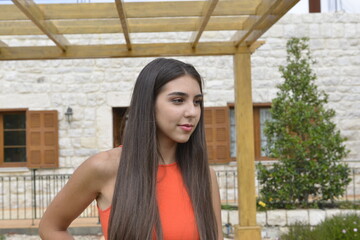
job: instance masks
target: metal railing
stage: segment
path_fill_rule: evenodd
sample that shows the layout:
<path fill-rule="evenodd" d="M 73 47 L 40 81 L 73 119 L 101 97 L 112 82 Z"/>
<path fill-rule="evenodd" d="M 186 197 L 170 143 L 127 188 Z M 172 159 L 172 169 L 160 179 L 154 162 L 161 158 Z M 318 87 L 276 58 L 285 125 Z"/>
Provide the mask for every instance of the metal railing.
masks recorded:
<path fill-rule="evenodd" d="M 218 179 L 220 195 L 221 199 L 221 203 L 225 205 L 237 205 L 238 197 L 237 184 L 238 186 L 237 179 L 237 170 L 217 170 L 216 173 Z M 347 187 L 343 197 L 342 197 L 341 201 L 352 201 L 350 202 L 360 201 L 360 168 L 350 168 L 350 175 L 351 181 Z M 258 178 L 255 183 L 256 185 L 256 193 L 258 196 L 261 188 L 260 182 L 259 184 Z"/>
<path fill-rule="evenodd" d="M 0 220 L 11 220 L 40 219 L 53 198 L 67 182 L 71 175 L 67 174 L 38 175 L 34 169 L 31 175 L 18 175 L 0 176 Z M 237 205 L 238 196 L 237 181 L 237 170 L 220 170 L 216 172 L 218 180 L 220 193 L 222 204 L 227 205 Z M 348 186 L 345 194 L 342 200 L 353 201 L 360 201 L 360 168 L 351 168 L 351 182 Z M 98 218 L 98 212 L 95 201 L 90 204 L 80 216 L 82 218 Z M 261 187 L 256 180 L 256 192 L 258 193 Z"/>
<path fill-rule="evenodd" d="M 47 207 L 55 196 L 67 182 L 71 175 L 67 174 L 37 175 L 35 170 L 33 170 L 31 175 L 20 175 L 0 176 L 0 220 L 16 220 L 37 219 L 41 218 Z M 96 203 L 94 200 L 79 217 L 86 218 L 98 217 Z"/>

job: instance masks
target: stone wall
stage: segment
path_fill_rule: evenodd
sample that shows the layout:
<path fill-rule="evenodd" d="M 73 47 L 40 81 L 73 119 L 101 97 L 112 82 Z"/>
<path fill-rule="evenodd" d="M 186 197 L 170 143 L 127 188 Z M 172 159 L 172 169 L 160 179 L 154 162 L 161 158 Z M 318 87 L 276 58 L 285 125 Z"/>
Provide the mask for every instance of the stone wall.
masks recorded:
<path fill-rule="evenodd" d="M 59 111 L 60 168 L 56 170 L 47 170 L 43 173 L 70 173 L 89 156 L 95 153 L 112 147 L 112 107 L 128 106 L 133 85 L 137 75 L 144 65 L 152 59 L 149 58 L 119 59 L 52 60 L 36 61 L 0 61 L 0 109 L 11 108 L 27 108 L 34 110 L 54 109 Z M 318 76 L 317 85 L 329 94 L 329 107 L 335 109 L 337 114 L 335 120 L 343 135 L 348 138 L 346 144 L 351 151 L 346 160 L 352 165 L 360 166 L 360 110 L 359 106 L 360 99 L 360 14 L 328 13 L 324 14 L 287 14 L 261 38 L 267 42 L 252 55 L 253 102 L 270 102 L 276 94 L 276 84 L 282 81 L 277 66 L 285 63 L 286 53 L 285 49 L 286 41 L 291 37 L 309 37 L 311 50 L 317 62 L 314 68 Z M 180 59 L 195 65 L 203 76 L 205 81 L 205 106 L 224 106 L 229 102 L 234 102 L 233 65 L 232 56 L 212 57 L 180 57 Z M 73 121 L 70 125 L 63 116 L 68 106 L 72 107 L 74 112 Z M 173 41 L 187 40 L 188 34 L 174 34 L 167 36 L 166 40 Z M 147 34 L 148 40 L 137 34 L 133 35 L 142 41 L 153 42 L 159 38 Z M 7 41 L 10 45 L 26 42 L 21 38 L 17 39 L 13 38 Z M 218 36 L 214 33 L 207 33 L 204 38 L 216 40 Z M 26 41 L 43 45 L 43 39 L 38 43 L 35 37 Z M 97 41 L 108 40 L 103 37 L 97 37 Z M 69 40 L 74 42 L 79 41 L 75 36 Z M 8 171 L 0 168 L 0 172 Z M 226 31 L 223 35 L 229 35 Z"/>
<path fill-rule="evenodd" d="M 288 227 L 296 223 L 300 223 L 312 226 L 316 226 L 322 222 L 327 218 L 330 218 L 336 215 L 340 215 L 357 214 L 360 218 L 360 210 L 336 209 L 303 209 L 301 210 L 273 210 L 261 212 L 257 212 L 257 224 L 261 226 L 262 234 L 262 239 L 279 239 L 280 235 L 288 230 Z M 223 225 L 230 223 L 232 227 L 238 224 L 238 210 L 222 210 L 222 219 Z"/>

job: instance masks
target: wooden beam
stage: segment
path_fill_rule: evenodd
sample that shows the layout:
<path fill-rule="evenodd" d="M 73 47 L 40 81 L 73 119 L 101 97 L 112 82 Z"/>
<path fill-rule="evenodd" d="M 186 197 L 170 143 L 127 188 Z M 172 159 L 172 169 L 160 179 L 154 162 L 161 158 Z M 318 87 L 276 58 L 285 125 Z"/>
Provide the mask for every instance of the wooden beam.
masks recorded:
<path fill-rule="evenodd" d="M 123 0 L 115 0 L 116 5 L 117 9 L 118 15 L 119 16 L 122 28 L 126 43 L 127 47 L 130 52 L 131 48 L 131 44 L 129 32 L 129 29 L 126 17 Z"/>
<path fill-rule="evenodd" d="M 249 50 L 252 54 L 253 53 L 260 47 L 264 44 L 265 44 L 265 41 L 257 41 L 255 42 L 251 45 L 249 46 Z"/>
<path fill-rule="evenodd" d="M 244 51 L 248 51 L 248 49 L 244 47 L 240 47 L 236 48 L 231 42 L 206 42 L 202 43 L 199 43 L 196 49 L 193 49 L 191 43 L 169 43 L 147 44 L 132 44 L 132 51 L 128 51 L 126 44 L 112 45 L 72 45 L 68 46 L 67 51 L 63 52 L 58 48 L 54 46 L 21 47 L 3 47 L 0 56 L 0 60 L 33 60 L 56 59 L 74 59 L 97 58 L 110 58 L 133 57 L 148 57 L 171 56 L 199 56 L 222 55 L 233 55 Z"/>
<path fill-rule="evenodd" d="M 253 31 L 245 40 L 245 45 L 249 46 L 253 44 L 255 42 L 272 26 L 287 12 L 300 0 L 285 0 L 283 1 L 274 10 L 273 8 L 273 12 L 271 15 L 267 16 L 266 20 L 261 24 L 259 25 L 258 30 Z"/>
<path fill-rule="evenodd" d="M 244 43 L 245 40 L 257 27 L 260 24 L 270 15 L 274 8 L 275 8 L 284 0 L 263 0 L 257 9 L 256 14 L 256 16 L 249 18 L 249 20 L 244 23 L 244 31 L 240 31 L 236 33 L 235 34 L 230 41 L 234 41 L 235 46 L 239 46 L 240 44 Z"/>
<path fill-rule="evenodd" d="M 248 51 L 234 55 L 235 101 L 236 142 L 237 175 L 238 177 L 238 195 L 239 217 L 239 226 L 236 226 L 235 231 L 235 237 L 239 240 L 261 240 L 261 231 L 256 222 L 256 213 L 255 168 L 254 139 L 253 113 L 252 98 L 251 75 L 251 66 L 250 51 L 248 48 Z"/>
<path fill-rule="evenodd" d="M 8 47 L 8 45 L 4 42 L 1 40 L 0 41 L 0 48 L 3 47 Z"/>
<path fill-rule="evenodd" d="M 4 47 L 8 47 L 8 45 L 4 42 L 1 40 L 0 41 L 0 56 L 1 54 L 3 46 Z"/>
<path fill-rule="evenodd" d="M 187 18 L 151 18 L 147 19 L 143 18 L 133 19 L 128 19 L 129 29 L 131 29 L 131 33 L 162 32 L 177 32 L 196 31 L 197 29 L 198 18 L 194 17 L 189 17 Z M 100 19 L 96 20 L 92 19 L 82 19 L 78 20 L 54 20 L 50 21 L 55 25 L 59 34 L 85 34 L 108 33 L 122 33 L 122 29 L 118 19 Z M 0 21 L 0 35 L 41 35 L 43 34 L 31 21 Z M 230 16 L 228 17 L 211 17 L 206 27 L 206 31 L 233 30 L 242 30 L 243 22 L 247 19 L 242 16 Z"/>
<path fill-rule="evenodd" d="M 55 26 L 49 22 L 48 21 L 45 25 L 43 13 L 41 11 L 37 6 L 33 0 L 12 0 L 15 5 L 34 23 L 37 27 L 53 41 L 62 51 L 66 51 L 66 45 L 69 45 L 69 42 L 62 36 L 61 35 L 57 35 L 57 30 Z"/>
<path fill-rule="evenodd" d="M 173 17 L 196 17 L 201 16 L 204 4 L 204 1 L 166 1 L 162 2 L 125 2 L 124 5 L 126 10 L 127 18 Z M 84 3 L 80 4 L 38 4 L 38 8 L 44 13 L 44 20 L 55 19 L 99 19 L 118 18 L 118 13 L 114 7 L 114 3 Z M 219 1 L 215 10 L 212 16 L 225 16 L 248 15 L 254 15 L 260 0 L 239 0 L 235 1 Z M 27 17 L 22 14 L 14 5 L 6 5 L 0 4 L 0 20 L 27 20 Z"/>
<path fill-rule="evenodd" d="M 204 30 L 207 25 L 212 14 L 218 2 L 218 0 L 208 0 L 205 5 L 203 9 L 202 16 L 199 22 L 199 27 L 198 31 L 193 33 L 191 38 L 190 42 L 192 42 L 192 47 L 195 48 L 196 48 L 197 45 Z"/>

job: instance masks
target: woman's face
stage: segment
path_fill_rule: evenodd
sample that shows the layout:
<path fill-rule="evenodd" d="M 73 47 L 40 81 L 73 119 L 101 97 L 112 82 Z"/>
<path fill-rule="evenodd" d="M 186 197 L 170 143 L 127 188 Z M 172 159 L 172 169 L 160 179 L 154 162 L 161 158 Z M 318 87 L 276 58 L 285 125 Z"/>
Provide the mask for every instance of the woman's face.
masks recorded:
<path fill-rule="evenodd" d="M 201 104 L 203 97 L 199 84 L 195 79 L 188 75 L 184 75 L 165 84 L 161 89 L 155 101 L 155 113 L 157 129 L 157 136 L 160 144 L 184 143 L 188 141 L 191 135 L 194 131 L 199 121 L 201 114 Z"/>

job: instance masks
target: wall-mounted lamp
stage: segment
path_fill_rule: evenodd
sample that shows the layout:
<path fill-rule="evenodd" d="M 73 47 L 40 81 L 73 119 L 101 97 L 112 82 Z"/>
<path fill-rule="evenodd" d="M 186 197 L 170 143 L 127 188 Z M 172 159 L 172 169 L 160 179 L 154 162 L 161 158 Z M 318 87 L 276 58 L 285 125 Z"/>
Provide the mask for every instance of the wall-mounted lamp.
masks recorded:
<path fill-rule="evenodd" d="M 71 107 L 68 107 L 65 113 L 65 115 L 69 124 L 70 124 L 71 120 L 72 122 L 73 111 Z"/>

